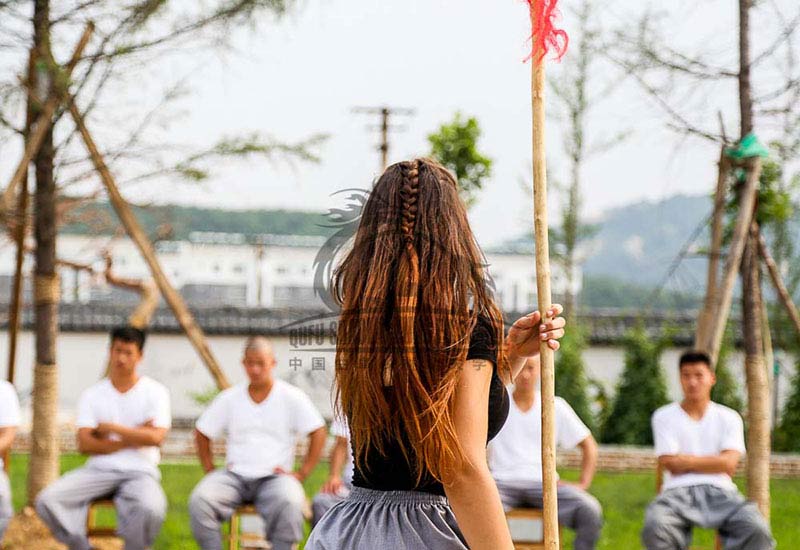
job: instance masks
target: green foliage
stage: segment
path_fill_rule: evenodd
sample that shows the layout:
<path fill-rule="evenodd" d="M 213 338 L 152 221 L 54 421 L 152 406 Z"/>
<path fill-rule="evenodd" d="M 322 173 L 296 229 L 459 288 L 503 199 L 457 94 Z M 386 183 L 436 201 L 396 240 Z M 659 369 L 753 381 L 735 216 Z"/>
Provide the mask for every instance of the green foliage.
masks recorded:
<path fill-rule="evenodd" d="M 210 404 L 213 400 L 221 391 L 215 386 L 211 386 L 202 391 L 194 392 L 189 392 L 189 396 L 193 401 L 199 405 L 205 406 Z"/>
<path fill-rule="evenodd" d="M 780 164 L 773 160 L 767 159 L 763 161 L 757 194 L 757 202 L 756 219 L 762 230 L 785 223 L 792 218 L 794 211 L 794 206 L 791 193 L 782 183 L 783 169 Z M 724 237 L 725 242 L 730 242 L 739 208 L 740 193 L 733 192 L 727 206 L 728 221 L 726 225 Z M 739 172 L 734 169 L 732 177 L 734 181 L 734 187 L 742 184 Z"/>
<path fill-rule="evenodd" d="M 734 347 L 731 330 L 726 330 L 725 336 L 719 354 L 715 371 L 716 379 L 716 383 L 711 392 L 711 399 L 715 402 L 731 408 L 741 413 L 744 411 L 744 404 L 739 387 L 735 378 L 729 369 L 728 364 L 730 354 Z"/>
<path fill-rule="evenodd" d="M 785 403 L 781 414 L 780 421 L 773 435 L 773 449 L 777 451 L 792 452 L 800 452 L 800 361 L 795 366 L 795 373 L 791 382 L 791 391 L 789 397 Z"/>
<path fill-rule="evenodd" d="M 446 167 L 456 175 L 461 191 L 461 195 L 468 207 L 475 203 L 477 192 L 481 190 L 485 179 L 491 176 L 492 160 L 479 152 L 477 147 L 481 132 L 477 118 L 471 117 L 466 119 L 458 111 L 451 122 L 441 125 L 438 131 L 429 135 L 428 140 L 431 146 L 430 156 Z"/>
<path fill-rule="evenodd" d="M 585 339 L 579 328 L 573 327 L 562 340 L 560 349 L 556 356 L 555 393 L 565 399 L 572 407 L 576 413 L 592 432 L 596 434 L 596 426 L 594 416 L 592 412 L 588 391 L 588 382 L 585 372 L 585 367 L 583 359 L 583 352 L 586 347 Z"/>
<path fill-rule="evenodd" d="M 667 344 L 666 338 L 662 338 L 658 341 L 653 341 L 647 334 L 642 325 L 630 330 L 625 339 L 625 367 L 619 382 L 610 412 L 602 428 L 601 439 L 604 443 L 646 445 L 651 445 L 653 441 L 650 419 L 655 410 L 669 401 L 665 379 L 660 366 L 660 357 Z"/>

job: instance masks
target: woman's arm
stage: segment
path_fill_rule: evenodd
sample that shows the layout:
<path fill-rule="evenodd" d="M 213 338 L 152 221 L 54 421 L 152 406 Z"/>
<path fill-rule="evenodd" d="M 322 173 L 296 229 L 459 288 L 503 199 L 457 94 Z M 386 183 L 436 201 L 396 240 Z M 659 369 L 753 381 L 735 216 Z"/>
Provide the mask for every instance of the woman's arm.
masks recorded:
<path fill-rule="evenodd" d="M 445 486 L 445 493 L 455 514 L 459 526 L 471 550 L 513 550 L 513 545 L 496 485 L 490 473 L 486 459 L 486 447 L 488 424 L 487 415 L 490 383 L 493 370 L 491 362 L 483 360 L 470 360 L 462 365 L 454 398 L 454 419 L 457 435 L 464 452 L 465 462 L 457 467 L 452 478 Z"/>
<path fill-rule="evenodd" d="M 548 310 L 548 315 L 552 320 L 541 325 L 541 315 L 537 310 L 516 320 L 510 328 L 505 341 L 506 351 L 511 368 L 511 377 L 503 380 L 505 384 L 512 383 L 523 367 L 528 358 L 540 354 L 540 346 L 542 341 L 547 341 L 549 347 L 554 351 L 559 349 L 560 344 L 558 340 L 564 336 L 565 319 L 559 316 L 563 311 L 563 307 L 557 303 Z"/>

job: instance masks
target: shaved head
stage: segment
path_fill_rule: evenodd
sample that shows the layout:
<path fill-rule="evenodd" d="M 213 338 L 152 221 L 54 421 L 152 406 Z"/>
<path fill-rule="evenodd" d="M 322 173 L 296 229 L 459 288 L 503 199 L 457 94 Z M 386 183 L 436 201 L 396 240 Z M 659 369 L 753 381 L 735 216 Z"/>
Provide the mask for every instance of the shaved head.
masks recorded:
<path fill-rule="evenodd" d="M 273 370 L 277 362 L 273 352 L 273 348 L 269 340 L 262 336 L 254 336 L 247 339 L 245 343 L 242 362 L 251 385 L 261 387 L 268 386 L 272 383 L 273 377 Z"/>
<path fill-rule="evenodd" d="M 266 337 L 260 336 L 252 336 L 246 340 L 244 348 L 244 354 L 247 354 L 249 352 L 255 352 L 262 351 L 271 352 L 273 351 L 272 346 L 270 342 Z"/>

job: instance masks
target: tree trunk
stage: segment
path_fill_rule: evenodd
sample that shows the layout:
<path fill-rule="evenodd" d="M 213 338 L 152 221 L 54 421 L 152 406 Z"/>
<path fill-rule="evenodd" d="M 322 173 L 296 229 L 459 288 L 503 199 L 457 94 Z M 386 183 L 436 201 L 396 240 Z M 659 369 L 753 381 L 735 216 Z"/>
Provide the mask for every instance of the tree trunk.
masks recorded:
<path fill-rule="evenodd" d="M 28 476 L 28 502 L 32 503 L 40 491 L 58 476 L 59 454 L 57 416 L 58 397 L 57 382 L 56 351 L 59 286 L 56 257 L 56 190 L 54 178 L 54 148 L 51 128 L 34 159 L 36 176 L 36 186 L 34 206 L 34 231 L 36 240 L 34 293 L 35 313 L 36 361 L 33 380 L 33 417 L 30 464 Z M 45 98 L 49 95 L 51 79 L 47 67 L 52 58 L 50 54 L 50 41 L 49 0 L 35 0 L 33 21 L 34 27 L 34 48 L 37 57 L 31 85 L 38 98 Z M 34 111 L 41 107 L 34 101 Z"/>
<path fill-rule="evenodd" d="M 747 485 L 749 498 L 757 503 L 764 517 L 769 521 L 770 511 L 769 470 L 770 457 L 769 402 L 769 387 L 764 362 L 762 332 L 762 294 L 758 251 L 757 232 L 749 231 L 745 260 L 742 265 L 743 323 L 745 350 L 745 363 L 748 394 L 748 435 Z M 739 31 L 740 53 L 739 87 L 741 138 L 754 131 L 753 106 L 751 84 L 751 62 L 750 57 L 749 18 L 752 0 L 739 0 Z"/>
<path fill-rule="evenodd" d="M 747 244 L 742 265 L 743 319 L 746 379 L 748 399 L 747 466 L 746 470 L 748 497 L 757 503 L 761 512 L 769 522 L 770 513 L 769 468 L 770 462 L 769 387 L 763 353 L 762 324 L 762 300 L 756 236 L 752 234 Z"/>

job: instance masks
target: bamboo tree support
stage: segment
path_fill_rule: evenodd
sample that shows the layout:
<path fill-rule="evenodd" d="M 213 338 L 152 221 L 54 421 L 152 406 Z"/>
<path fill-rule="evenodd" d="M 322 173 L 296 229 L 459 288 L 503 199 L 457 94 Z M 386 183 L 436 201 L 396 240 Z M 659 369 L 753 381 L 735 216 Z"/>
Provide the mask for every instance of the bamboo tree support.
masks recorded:
<path fill-rule="evenodd" d="M 779 269 L 770 252 L 763 236 L 759 231 L 758 238 L 758 242 L 759 254 L 764 261 L 773 284 L 778 294 L 779 298 L 791 319 L 799 338 L 800 336 L 800 314 L 784 282 Z"/>
<path fill-rule="evenodd" d="M 204 362 L 219 389 L 229 388 L 230 384 L 215 359 L 208 345 L 203 332 L 180 295 L 171 285 L 157 259 L 154 248 L 129 206 L 121 195 L 115 181 L 93 139 L 71 95 L 67 94 L 66 99 L 67 106 L 82 137 L 94 165 L 100 176 L 107 191 L 110 201 L 128 234 L 139 249 L 151 272 L 158 287 L 182 328 Z"/>
<path fill-rule="evenodd" d="M 764 364 L 767 377 L 767 388 L 771 391 L 774 386 L 773 382 L 774 348 L 770 328 L 767 301 L 763 299 L 761 300 L 762 318 L 761 320 L 762 330 Z M 770 417 L 770 434 L 777 421 L 777 417 Z M 756 260 L 759 254 L 755 253 Z M 769 398 L 767 401 L 771 401 Z"/>
<path fill-rule="evenodd" d="M 534 224 L 536 248 L 536 268 L 538 307 L 542 315 L 542 322 L 546 322 L 545 315 L 552 305 L 548 235 L 546 162 L 545 145 L 545 107 L 544 102 L 545 74 L 543 60 L 532 59 L 532 97 L 533 129 L 532 138 L 533 168 Z M 555 424 L 554 396 L 555 392 L 555 368 L 554 353 L 545 341 L 540 346 L 541 379 L 542 439 L 541 443 L 543 486 L 543 514 L 544 542 L 546 550 L 556 550 L 560 547 L 558 523 Z"/>
<path fill-rule="evenodd" d="M 29 165 L 33 158 L 39 150 L 47 134 L 54 122 L 54 116 L 58 107 L 62 102 L 63 86 L 67 85 L 75 67 L 80 60 L 82 54 L 94 30 L 94 23 L 88 22 L 70 60 L 63 71 L 59 76 L 63 81 L 56 79 L 55 84 L 40 113 L 33 125 L 33 129 L 27 140 L 22 157 L 10 181 L 3 193 L 2 202 L 0 206 L 0 223 L 5 220 L 7 211 L 11 210 L 11 206 L 16 189 L 26 177 Z"/>
<path fill-rule="evenodd" d="M 718 164 L 718 175 L 711 226 L 711 238 L 709 254 L 705 302 L 699 317 L 695 339 L 695 347 L 701 347 L 702 343 L 709 340 L 709 331 L 713 323 L 714 311 L 717 296 L 719 279 L 718 274 L 722 243 L 727 182 L 730 169 L 730 160 L 725 153 L 725 147 L 723 144 Z"/>
<path fill-rule="evenodd" d="M 14 238 L 16 245 L 15 267 L 8 321 L 9 325 L 8 340 L 8 362 L 7 379 L 9 383 L 14 384 L 18 337 L 21 325 L 21 315 L 24 283 L 23 270 L 25 255 L 24 241 L 27 227 L 27 213 L 29 196 L 27 178 L 24 178 L 18 200 L 18 204 L 14 228 L 15 232 Z"/>
<path fill-rule="evenodd" d="M 725 329 L 730 312 L 736 280 L 740 270 L 742 258 L 749 232 L 755 209 L 757 189 L 761 172 L 761 158 L 755 157 L 747 160 L 747 177 L 741 193 L 739 210 L 721 284 L 717 292 L 707 338 L 704 342 L 700 342 L 698 347 L 710 354 L 713 364 L 716 364 Z"/>
<path fill-rule="evenodd" d="M 107 253 L 106 258 L 106 268 L 104 274 L 107 283 L 113 286 L 135 292 L 140 295 L 140 301 L 128 319 L 128 324 L 136 328 L 145 329 L 149 326 L 153 315 L 158 306 L 160 294 L 157 286 L 152 280 L 140 280 L 124 278 L 118 276 L 113 273 L 113 261 L 111 255 Z"/>

